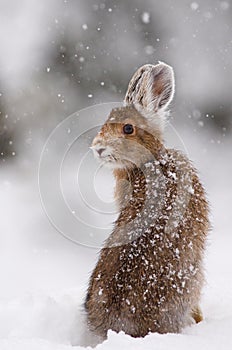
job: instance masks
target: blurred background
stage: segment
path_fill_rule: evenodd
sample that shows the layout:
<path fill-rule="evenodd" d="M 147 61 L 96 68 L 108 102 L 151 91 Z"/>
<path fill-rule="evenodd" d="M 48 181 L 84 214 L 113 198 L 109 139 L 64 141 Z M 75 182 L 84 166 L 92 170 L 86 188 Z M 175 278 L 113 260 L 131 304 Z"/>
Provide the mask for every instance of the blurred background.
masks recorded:
<path fill-rule="evenodd" d="M 161 60 L 173 66 L 176 74 L 176 93 L 172 117 L 178 125 L 186 125 L 195 133 L 202 134 L 202 129 L 209 134 L 216 132 L 217 136 L 213 136 L 211 142 L 220 142 L 231 134 L 232 124 L 232 101 L 231 97 L 232 85 L 231 73 L 232 67 L 232 5 L 230 1 L 216 0 L 204 1 L 166 0 L 161 2 L 157 0 L 111 0 L 107 1 L 95 0 L 90 1 L 72 0 L 24 0 L 18 1 L 0 0 L 0 38 L 1 44 L 0 67 L 0 153 L 1 161 L 14 161 L 15 156 L 23 156 L 28 162 L 32 152 L 40 153 L 40 148 L 49 134 L 58 123 L 74 112 L 90 105 L 102 102 L 119 101 L 123 99 L 130 77 L 139 66 L 146 63 L 156 63 Z"/>

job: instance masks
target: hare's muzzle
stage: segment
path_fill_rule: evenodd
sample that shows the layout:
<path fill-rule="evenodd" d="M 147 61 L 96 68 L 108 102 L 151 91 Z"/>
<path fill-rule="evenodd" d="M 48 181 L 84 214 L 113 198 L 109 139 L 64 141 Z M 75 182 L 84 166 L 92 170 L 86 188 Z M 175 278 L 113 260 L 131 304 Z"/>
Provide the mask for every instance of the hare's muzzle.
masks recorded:
<path fill-rule="evenodd" d="M 100 144 L 94 144 L 96 145 L 92 145 L 90 148 L 93 152 L 95 157 L 98 159 L 102 159 L 109 155 L 109 152 L 108 152 L 106 147 L 105 147 Z"/>

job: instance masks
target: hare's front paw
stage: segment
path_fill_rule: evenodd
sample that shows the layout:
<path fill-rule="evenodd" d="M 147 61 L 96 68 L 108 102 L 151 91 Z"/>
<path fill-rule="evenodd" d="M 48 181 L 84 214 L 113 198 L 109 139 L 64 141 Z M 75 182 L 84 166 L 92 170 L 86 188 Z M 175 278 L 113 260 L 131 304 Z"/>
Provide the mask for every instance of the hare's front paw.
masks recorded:
<path fill-rule="evenodd" d="M 194 308 L 193 307 L 191 314 L 192 317 L 195 321 L 197 323 L 201 322 L 203 319 L 203 315 L 201 310 L 199 306 L 198 306 Z"/>

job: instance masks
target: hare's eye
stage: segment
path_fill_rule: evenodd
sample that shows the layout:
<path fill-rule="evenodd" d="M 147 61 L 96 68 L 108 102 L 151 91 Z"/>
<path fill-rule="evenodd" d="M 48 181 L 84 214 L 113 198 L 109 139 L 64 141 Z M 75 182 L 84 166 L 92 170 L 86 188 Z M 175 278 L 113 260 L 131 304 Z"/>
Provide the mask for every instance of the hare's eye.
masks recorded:
<path fill-rule="evenodd" d="M 125 124 L 123 127 L 123 130 L 124 134 L 132 134 L 134 132 L 134 128 L 133 125 L 129 124 Z"/>

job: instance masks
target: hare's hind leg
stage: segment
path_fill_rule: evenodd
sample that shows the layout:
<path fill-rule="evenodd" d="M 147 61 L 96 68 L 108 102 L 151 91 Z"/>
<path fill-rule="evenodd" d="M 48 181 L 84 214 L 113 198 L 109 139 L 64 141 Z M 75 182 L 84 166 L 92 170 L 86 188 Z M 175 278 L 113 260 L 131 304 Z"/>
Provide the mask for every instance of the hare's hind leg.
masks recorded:
<path fill-rule="evenodd" d="M 195 321 L 197 323 L 201 322 L 203 319 L 203 315 L 201 310 L 199 306 L 197 306 L 193 308 L 191 314 L 192 317 Z"/>

